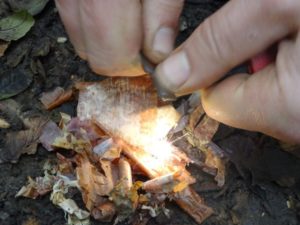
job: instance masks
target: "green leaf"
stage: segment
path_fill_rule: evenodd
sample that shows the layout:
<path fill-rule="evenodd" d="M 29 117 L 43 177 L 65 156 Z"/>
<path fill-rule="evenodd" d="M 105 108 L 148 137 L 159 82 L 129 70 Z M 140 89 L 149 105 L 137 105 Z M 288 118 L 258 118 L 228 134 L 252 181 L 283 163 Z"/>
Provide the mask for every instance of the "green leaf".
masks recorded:
<path fill-rule="evenodd" d="M 24 36 L 31 28 L 34 24 L 34 20 L 32 16 L 27 12 L 26 11 L 22 11 L 13 14 L 7 17 L 0 20 L 0 39 L 7 41 L 16 40 L 17 40 Z"/>
<path fill-rule="evenodd" d="M 15 11 L 25 10 L 29 12 L 32 15 L 36 15 L 42 11 L 48 2 L 50 0 L 8 0 L 8 2 L 11 8 Z"/>

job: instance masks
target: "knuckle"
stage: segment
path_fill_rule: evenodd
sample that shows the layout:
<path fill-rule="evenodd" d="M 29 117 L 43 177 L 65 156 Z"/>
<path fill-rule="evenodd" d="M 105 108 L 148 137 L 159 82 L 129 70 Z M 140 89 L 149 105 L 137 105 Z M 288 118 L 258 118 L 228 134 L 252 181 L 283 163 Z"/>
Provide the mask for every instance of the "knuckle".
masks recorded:
<path fill-rule="evenodd" d="M 206 50 L 206 53 L 211 59 L 216 61 L 218 63 L 222 63 L 227 64 L 228 60 L 228 50 L 231 46 L 230 41 L 226 39 L 226 34 L 223 33 L 221 34 L 214 23 L 209 19 L 208 19 L 204 21 L 202 28 L 197 30 L 195 35 L 198 40 L 197 42 L 203 41 L 206 45 L 202 47 Z"/>
<path fill-rule="evenodd" d="M 283 17 L 284 19 L 291 18 L 291 16 L 296 15 L 298 15 L 300 11 L 300 2 L 297 0 L 287 0 L 283 1 L 281 0 L 263 0 L 265 1 L 260 1 L 261 3 L 261 10 L 271 15 Z"/>
<path fill-rule="evenodd" d="M 174 10 L 175 9 L 181 8 L 184 2 L 184 0 L 157 0 L 157 4 L 162 6 L 163 8 L 168 9 Z"/>

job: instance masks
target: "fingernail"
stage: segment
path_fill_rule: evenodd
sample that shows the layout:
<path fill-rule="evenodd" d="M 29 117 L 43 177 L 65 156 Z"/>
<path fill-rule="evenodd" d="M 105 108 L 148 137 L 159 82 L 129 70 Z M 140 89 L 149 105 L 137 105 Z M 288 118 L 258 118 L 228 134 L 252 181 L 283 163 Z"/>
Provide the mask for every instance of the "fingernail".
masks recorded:
<path fill-rule="evenodd" d="M 155 76 L 157 76 L 157 79 L 162 83 L 169 89 L 176 92 L 188 79 L 190 74 L 190 65 L 186 54 L 184 51 L 180 51 L 172 55 L 160 65 L 157 69 Z"/>
<path fill-rule="evenodd" d="M 153 51 L 157 52 L 161 54 L 168 55 L 173 49 L 175 35 L 175 31 L 172 28 L 168 27 L 162 27 L 160 28 L 159 28 L 155 35 L 153 42 Z"/>

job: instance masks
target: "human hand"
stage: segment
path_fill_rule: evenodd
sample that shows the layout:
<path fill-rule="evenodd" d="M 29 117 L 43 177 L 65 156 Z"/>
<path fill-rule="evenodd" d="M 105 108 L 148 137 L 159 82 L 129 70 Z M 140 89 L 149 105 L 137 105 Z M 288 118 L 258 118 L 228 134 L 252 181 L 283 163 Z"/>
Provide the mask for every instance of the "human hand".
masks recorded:
<path fill-rule="evenodd" d="M 200 25 L 187 41 L 180 46 L 174 53 L 158 66 L 155 76 L 166 88 L 180 95 L 188 93 L 198 89 L 202 89 L 202 103 L 209 116 L 224 123 L 235 127 L 262 132 L 283 140 L 300 143 L 300 43 L 300 1 L 296 0 L 283 1 L 279 0 L 231 0 L 226 5 Z M 221 77 L 231 69 L 270 47 L 273 43 L 278 43 L 276 60 L 263 69 L 251 75 L 247 74 L 237 74 L 216 83 Z"/>
<path fill-rule="evenodd" d="M 99 74 L 113 76 L 134 76 L 144 74 L 139 55 L 142 48 L 144 53 L 152 62 L 157 63 L 161 61 L 173 50 L 173 46 L 177 31 L 177 27 L 180 14 L 184 0 L 108 0 L 56 0 L 56 5 L 72 43 L 76 51 L 80 57 L 87 60 L 94 71 Z"/>

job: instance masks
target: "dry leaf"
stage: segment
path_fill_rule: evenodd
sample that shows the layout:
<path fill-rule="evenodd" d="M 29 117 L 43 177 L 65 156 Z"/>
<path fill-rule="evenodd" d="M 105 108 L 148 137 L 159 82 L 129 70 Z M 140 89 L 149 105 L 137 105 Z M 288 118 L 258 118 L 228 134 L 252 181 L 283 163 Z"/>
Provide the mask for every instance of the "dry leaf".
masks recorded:
<path fill-rule="evenodd" d="M 209 207 L 205 205 L 203 199 L 194 191 L 190 188 L 185 188 L 183 192 L 178 192 L 176 195 L 176 203 L 180 206 L 189 214 L 200 224 L 206 219 L 210 216 L 211 216 L 213 212 L 212 208 Z"/>
<path fill-rule="evenodd" d="M 186 131 L 189 134 L 188 137 L 189 142 L 194 146 L 198 147 L 199 149 L 206 148 L 207 144 L 211 142 L 211 140 L 217 131 L 220 123 L 210 118 L 206 115 L 202 106 L 203 105 L 199 105 L 190 115 L 189 124 Z"/>
<path fill-rule="evenodd" d="M 121 150 L 121 148 L 117 145 L 114 142 L 112 138 L 110 138 L 101 142 L 93 148 L 93 152 L 97 154 L 101 159 L 108 160 L 112 161 L 118 158 L 120 158 Z"/>
<path fill-rule="evenodd" d="M 0 119 L 0 129 L 6 129 L 10 127 L 10 125 L 5 119 L 1 118 Z"/>
<path fill-rule="evenodd" d="M 71 160 L 58 153 L 56 154 L 58 161 L 58 171 L 63 175 L 67 175 L 76 173 L 75 172 L 75 168 L 74 168 Z"/>
<path fill-rule="evenodd" d="M 96 208 L 93 209 L 91 213 L 93 217 L 97 220 L 105 222 L 111 222 L 116 213 L 116 208 L 113 202 L 108 201 L 104 203 Z"/>
<path fill-rule="evenodd" d="M 68 225 L 89 225 L 90 223 L 89 217 L 90 215 L 87 211 L 80 209 L 77 205 L 74 200 L 65 197 L 65 193 L 69 192 L 68 191 L 69 185 L 65 182 L 63 180 L 59 179 L 53 186 L 53 190 L 51 195 L 50 198 L 53 204 L 59 206 L 68 216 Z"/>
<path fill-rule="evenodd" d="M 40 100 L 47 110 L 50 110 L 55 108 L 68 101 L 72 98 L 73 94 L 73 91 L 70 89 L 66 91 L 63 88 L 59 87 L 58 87 L 53 90 L 54 91 L 46 92 L 42 93 Z"/>
<path fill-rule="evenodd" d="M 39 138 L 39 142 L 43 145 L 43 147 L 49 151 L 53 151 L 53 144 L 56 139 L 63 136 L 63 133 L 59 128 L 53 121 L 49 121 L 44 127 Z"/>
<path fill-rule="evenodd" d="M 88 210 L 91 211 L 96 208 L 104 202 L 105 202 L 103 196 L 108 196 L 112 189 L 111 184 L 103 174 L 99 172 L 95 166 L 90 162 L 85 153 L 81 155 L 77 155 L 77 166 L 76 170 L 78 182 L 82 192 L 83 200 Z"/>
<path fill-rule="evenodd" d="M 115 223 L 120 222 L 130 217 L 135 211 L 139 202 L 139 198 L 138 191 L 141 187 L 142 186 L 141 182 L 138 182 L 134 183 L 132 187 L 128 190 L 128 188 L 122 184 L 122 182 L 118 184 L 117 184 L 114 188 L 110 194 L 110 197 L 116 206 L 118 212 L 118 216 Z"/>
<path fill-rule="evenodd" d="M 0 41 L 0 56 L 1 58 L 4 54 L 10 43 L 11 42 Z"/>
<path fill-rule="evenodd" d="M 31 71 L 26 69 L 23 69 L 19 67 L 16 68 L 9 71 L 2 70 L 4 71 L 0 74 L 0 100 L 6 99 L 16 95 L 26 90 L 30 85 L 33 79 L 33 75 Z"/>
<path fill-rule="evenodd" d="M 14 132 L 7 133 L 5 139 L 4 146 L 2 146 L 2 151 L 0 151 L 0 162 L 9 162 L 16 163 L 22 154 L 35 154 L 39 138 L 41 134 L 43 128 L 47 121 L 44 117 L 37 116 L 32 118 L 26 119 L 29 121 L 24 120 L 23 122 L 31 125 L 27 130 L 23 130 Z"/>
<path fill-rule="evenodd" d="M 18 192 L 15 197 L 19 197 L 21 196 L 29 198 L 35 199 L 39 196 L 45 195 L 46 194 L 52 191 L 52 188 L 56 180 L 56 177 L 47 173 L 45 173 L 44 177 L 38 177 L 34 180 L 30 177 L 28 177 L 28 184 L 22 187 Z"/>

